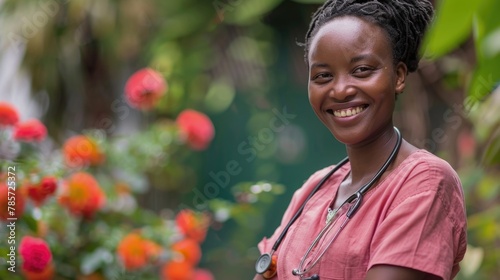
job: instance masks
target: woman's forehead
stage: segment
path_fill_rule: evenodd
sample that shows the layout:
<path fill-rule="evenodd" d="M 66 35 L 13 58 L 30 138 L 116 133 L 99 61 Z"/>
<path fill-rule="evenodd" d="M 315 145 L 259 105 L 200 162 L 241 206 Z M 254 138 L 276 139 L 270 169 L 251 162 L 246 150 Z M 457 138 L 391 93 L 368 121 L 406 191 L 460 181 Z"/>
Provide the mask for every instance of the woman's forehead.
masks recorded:
<path fill-rule="evenodd" d="M 392 51 L 388 36 L 384 30 L 376 24 L 370 22 L 358 17 L 350 16 L 342 16 L 334 19 L 324 24 L 314 36 L 311 42 L 309 53 L 309 61 L 315 57 L 326 55 L 334 55 L 340 51 L 344 56 L 351 54 L 379 51 L 377 52 L 388 52 L 392 57 Z M 379 55 L 385 55 L 382 53 Z"/>

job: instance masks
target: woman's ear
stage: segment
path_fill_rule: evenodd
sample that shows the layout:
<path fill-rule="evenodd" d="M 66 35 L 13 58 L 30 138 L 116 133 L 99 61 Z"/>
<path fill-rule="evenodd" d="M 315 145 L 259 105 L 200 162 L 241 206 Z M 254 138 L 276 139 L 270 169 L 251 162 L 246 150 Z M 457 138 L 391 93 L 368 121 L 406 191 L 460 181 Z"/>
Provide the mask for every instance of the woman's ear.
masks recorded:
<path fill-rule="evenodd" d="M 406 64 L 400 61 L 396 66 L 396 79 L 397 77 L 396 84 L 396 94 L 400 94 L 404 91 L 406 79 L 408 72 Z"/>

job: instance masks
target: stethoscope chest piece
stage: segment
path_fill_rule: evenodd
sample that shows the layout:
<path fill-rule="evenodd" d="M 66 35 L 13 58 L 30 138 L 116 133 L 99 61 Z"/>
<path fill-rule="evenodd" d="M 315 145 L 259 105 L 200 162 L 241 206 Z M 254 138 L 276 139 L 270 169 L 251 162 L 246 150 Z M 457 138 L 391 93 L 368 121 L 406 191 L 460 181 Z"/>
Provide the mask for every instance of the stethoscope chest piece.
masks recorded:
<path fill-rule="evenodd" d="M 276 273 L 276 256 L 272 256 L 272 255 L 268 253 L 264 253 L 266 254 L 263 254 L 258 258 L 256 262 L 255 267 L 257 273 L 262 275 L 264 278 L 269 279 L 273 277 Z"/>

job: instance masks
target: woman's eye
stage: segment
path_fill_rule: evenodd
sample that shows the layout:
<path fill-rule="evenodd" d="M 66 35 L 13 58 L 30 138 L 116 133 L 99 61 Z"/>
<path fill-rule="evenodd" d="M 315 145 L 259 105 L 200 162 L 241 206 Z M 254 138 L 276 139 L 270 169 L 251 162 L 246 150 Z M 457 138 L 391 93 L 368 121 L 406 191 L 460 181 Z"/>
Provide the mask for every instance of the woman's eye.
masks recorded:
<path fill-rule="evenodd" d="M 366 77 L 370 75 L 374 69 L 372 67 L 364 66 L 359 66 L 361 67 L 357 67 L 353 72 L 356 76 L 361 77 Z"/>
<path fill-rule="evenodd" d="M 327 73 L 320 73 L 316 75 L 315 75 L 312 80 L 314 81 L 321 82 L 325 82 L 329 80 L 332 76 L 331 74 Z"/>

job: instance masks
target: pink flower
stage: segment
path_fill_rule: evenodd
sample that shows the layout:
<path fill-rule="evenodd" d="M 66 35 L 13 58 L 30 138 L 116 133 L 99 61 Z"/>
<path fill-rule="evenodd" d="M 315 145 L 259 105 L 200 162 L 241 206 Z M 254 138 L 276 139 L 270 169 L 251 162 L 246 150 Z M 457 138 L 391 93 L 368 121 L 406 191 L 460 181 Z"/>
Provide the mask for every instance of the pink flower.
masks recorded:
<path fill-rule="evenodd" d="M 197 150 L 202 150 L 206 149 L 212 140 L 214 136 L 215 132 L 214 127 L 210 119 L 204 114 L 190 109 L 188 109 L 181 112 L 177 118 L 176 122 L 180 129 L 182 137 L 185 137 L 187 143 L 192 149 Z"/>
<path fill-rule="evenodd" d="M 40 142 L 46 137 L 47 133 L 47 129 L 43 123 L 36 119 L 32 119 L 27 121 L 20 123 L 15 126 L 13 135 L 14 139 L 18 141 L 29 142 Z"/>
<path fill-rule="evenodd" d="M 160 73 L 150 68 L 144 68 L 134 73 L 128 80 L 125 86 L 125 94 L 128 102 L 132 107 L 143 110 L 148 110 L 154 107 L 160 98 L 164 95 L 168 88 L 166 81 Z"/>
<path fill-rule="evenodd" d="M 43 272 L 50 263 L 52 259 L 52 254 L 48 245 L 43 239 L 27 236 L 22 238 L 19 248 L 19 252 L 23 260 L 22 269 L 29 272 Z"/>
<path fill-rule="evenodd" d="M 16 124 L 18 122 L 19 118 L 17 110 L 10 104 L 6 102 L 0 102 L 0 127 L 5 126 L 12 126 Z"/>

